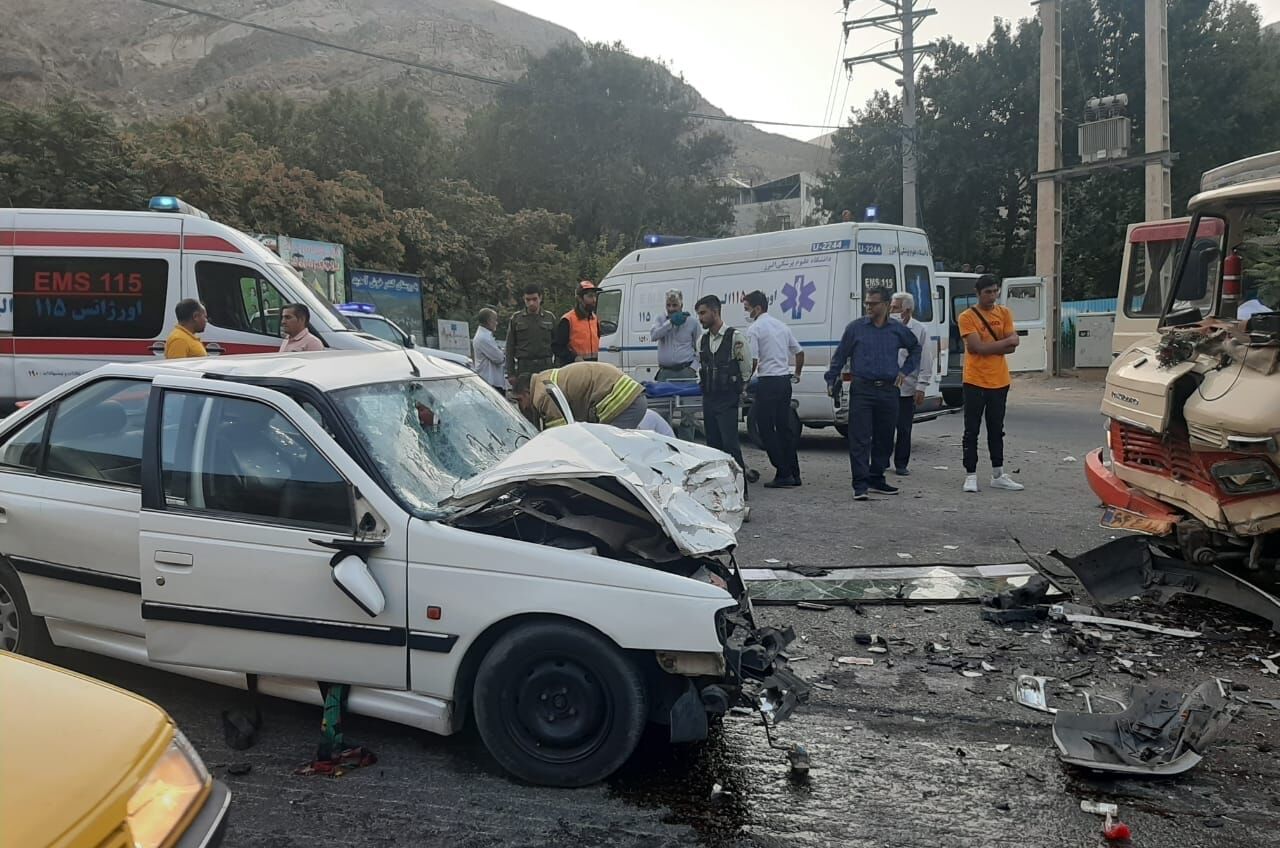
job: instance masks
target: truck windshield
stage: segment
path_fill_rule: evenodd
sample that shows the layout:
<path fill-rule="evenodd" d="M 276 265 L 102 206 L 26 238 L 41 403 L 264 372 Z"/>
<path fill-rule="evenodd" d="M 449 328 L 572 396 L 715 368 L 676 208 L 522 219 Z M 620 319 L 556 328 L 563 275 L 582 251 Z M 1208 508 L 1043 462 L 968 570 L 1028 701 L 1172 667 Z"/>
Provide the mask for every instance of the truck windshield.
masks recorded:
<path fill-rule="evenodd" d="M 332 392 L 334 400 L 394 496 L 418 517 L 427 517 L 439 511 L 439 502 L 451 495 L 455 485 L 491 468 L 536 434 L 531 425 L 507 402 L 475 376 L 374 384 Z"/>
<path fill-rule="evenodd" d="M 1239 210 L 1238 237 L 1232 237 L 1233 248 L 1242 258 L 1242 302 L 1257 300 L 1273 311 L 1280 307 L 1280 203 L 1249 205 Z"/>
<path fill-rule="evenodd" d="M 1176 291 L 1162 292 L 1163 302 L 1169 306 L 1165 314 L 1173 314 L 1196 308 L 1202 317 L 1210 317 L 1216 300 L 1217 286 L 1222 259 L 1224 238 L 1227 228 L 1224 219 L 1213 215 L 1200 215 L 1194 220 L 1195 234 L 1188 248 L 1178 252 L 1178 282 Z"/>

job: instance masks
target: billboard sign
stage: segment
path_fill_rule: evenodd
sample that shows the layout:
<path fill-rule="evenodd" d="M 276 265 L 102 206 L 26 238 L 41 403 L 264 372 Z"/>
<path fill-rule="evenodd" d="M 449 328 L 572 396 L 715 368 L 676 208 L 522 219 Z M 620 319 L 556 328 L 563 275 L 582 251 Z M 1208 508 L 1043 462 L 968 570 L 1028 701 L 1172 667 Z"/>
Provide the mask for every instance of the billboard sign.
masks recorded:
<path fill-rule="evenodd" d="M 439 345 L 440 349 L 470 357 L 472 354 L 469 335 L 468 322 L 460 320 L 438 319 Z"/>
<path fill-rule="evenodd" d="M 423 336 L 421 277 L 414 275 L 378 271 L 353 269 L 349 278 L 350 300 L 373 304 L 379 313 L 397 324 L 407 333 L 414 335 L 422 344 Z"/>
<path fill-rule="evenodd" d="M 282 259 L 293 267 L 309 286 L 318 294 L 333 303 L 345 302 L 345 284 L 346 274 L 344 248 L 339 244 L 297 238 L 281 235 L 277 237 L 275 250 Z"/>

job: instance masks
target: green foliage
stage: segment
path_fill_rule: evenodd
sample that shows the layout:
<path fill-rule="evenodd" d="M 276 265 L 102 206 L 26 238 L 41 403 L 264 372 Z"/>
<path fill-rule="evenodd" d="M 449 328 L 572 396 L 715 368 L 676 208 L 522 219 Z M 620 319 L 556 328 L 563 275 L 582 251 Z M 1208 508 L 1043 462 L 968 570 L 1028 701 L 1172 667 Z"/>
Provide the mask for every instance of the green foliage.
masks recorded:
<path fill-rule="evenodd" d="M 532 61 L 517 85 L 499 92 L 492 105 L 471 117 L 458 155 L 460 169 L 478 187 L 497 196 L 507 209 L 540 208 L 573 214 L 573 235 L 580 239 L 625 237 L 632 244 L 647 230 L 704 235 L 724 235 L 732 222 L 731 194 L 712 179 L 732 148 L 722 133 L 700 131 L 698 122 L 684 114 L 698 107 L 697 92 L 656 63 L 630 56 L 621 45 L 590 44 L 584 47 L 565 44 Z"/>
<path fill-rule="evenodd" d="M 1036 168 L 1040 24 L 1031 19 L 1014 27 L 998 21 L 986 43 L 972 49 L 945 38 L 919 80 L 920 117 L 917 135 L 920 217 L 932 240 L 936 257 L 952 268 L 964 263 L 984 264 L 1006 275 L 1030 273 L 1034 265 L 1034 175 Z M 1180 155 L 1173 169 L 1173 212 L 1180 215 L 1204 171 L 1220 164 L 1275 148 L 1280 128 L 1280 37 L 1261 33 L 1256 7 L 1242 0 L 1170 0 L 1169 37 L 1172 148 Z M 1063 5 L 1064 162 L 1079 162 L 1075 127 L 1083 118 L 1083 101 L 1092 96 L 1127 92 L 1135 130 L 1130 151 L 1143 150 L 1143 4 L 1120 0 L 1083 0 Z M 1068 298 L 1113 296 L 1117 287 L 1126 226 L 1143 218 L 1143 176 L 1136 171 L 1103 173 L 1068 183 L 1064 195 L 1064 296 Z M 900 101 L 881 90 L 834 136 L 834 172 L 826 174 L 819 194 L 826 210 L 857 209 L 878 201 L 884 221 L 901 221 Z"/>
<path fill-rule="evenodd" d="M 113 206 L 119 208 L 139 208 L 145 196 L 142 184 L 123 151 L 122 137 L 108 116 L 70 100 L 57 100 L 43 110 L 26 110 L 0 103 L 0 203 L 11 206 L 68 208 Z"/>

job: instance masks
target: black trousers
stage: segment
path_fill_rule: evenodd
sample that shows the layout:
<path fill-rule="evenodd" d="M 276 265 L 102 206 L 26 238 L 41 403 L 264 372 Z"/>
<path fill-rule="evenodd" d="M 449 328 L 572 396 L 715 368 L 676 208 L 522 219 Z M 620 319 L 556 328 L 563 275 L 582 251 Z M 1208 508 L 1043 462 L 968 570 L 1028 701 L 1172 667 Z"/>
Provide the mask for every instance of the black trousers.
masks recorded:
<path fill-rule="evenodd" d="M 707 445 L 730 455 L 745 472 L 745 464 L 740 447 L 739 424 L 740 397 L 736 394 L 703 394 L 703 414 Z M 747 485 L 744 475 L 744 491 Z"/>
<path fill-rule="evenodd" d="M 890 382 L 878 387 L 855 379 L 850 386 L 848 437 L 852 482 L 855 492 L 866 490 L 869 483 L 884 483 L 886 470 L 893 447 L 894 432 L 897 419 L 899 389 Z"/>
<path fill-rule="evenodd" d="M 898 398 L 898 407 L 893 458 L 895 470 L 904 470 L 908 468 L 911 454 L 911 441 L 915 409 L 915 395 L 913 391 L 911 395 Z"/>
<path fill-rule="evenodd" d="M 757 384 L 754 403 L 757 426 L 763 445 L 778 476 L 799 479 L 799 468 L 795 435 L 790 425 L 791 415 L 792 383 L 789 375 L 760 377 Z"/>
<path fill-rule="evenodd" d="M 965 383 L 963 389 L 964 431 L 962 443 L 964 465 L 967 473 L 976 474 L 978 460 L 977 447 L 978 434 L 985 417 L 987 433 L 987 444 L 991 462 L 993 468 L 1002 468 L 1004 463 L 1004 424 L 1009 386 L 991 389 Z"/>

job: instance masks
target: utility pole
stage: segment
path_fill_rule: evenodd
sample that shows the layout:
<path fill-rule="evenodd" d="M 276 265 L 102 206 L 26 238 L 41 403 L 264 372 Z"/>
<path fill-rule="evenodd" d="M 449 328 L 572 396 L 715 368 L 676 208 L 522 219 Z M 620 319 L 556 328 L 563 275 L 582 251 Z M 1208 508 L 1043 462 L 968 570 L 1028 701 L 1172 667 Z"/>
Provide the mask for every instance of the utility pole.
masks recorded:
<path fill-rule="evenodd" d="M 936 46 L 932 43 L 914 47 L 914 31 L 922 19 L 936 13 L 936 9 L 914 10 L 914 0 L 880 0 L 895 9 L 892 14 L 875 15 L 861 19 L 847 20 L 843 23 L 845 34 L 859 28 L 874 27 L 898 35 L 899 39 L 893 50 L 846 58 L 843 62 L 848 72 L 860 64 L 875 63 L 899 75 L 899 82 L 903 88 L 902 113 L 902 160 L 903 226 L 918 227 L 917 192 L 917 112 L 915 74 L 918 62 Z M 845 0 L 846 13 L 851 0 Z M 892 64 L 893 59 L 899 60 L 899 65 Z"/>
<path fill-rule="evenodd" d="M 1059 373 L 1062 249 L 1063 230 L 1062 211 L 1062 184 L 1055 174 L 1062 169 L 1062 28 L 1059 0 L 1040 0 L 1038 11 L 1042 32 L 1040 48 L 1040 71 L 1037 169 L 1041 175 L 1050 175 L 1037 181 L 1035 273 L 1045 280 L 1048 305 L 1046 327 L 1046 373 L 1052 375 Z"/>
<path fill-rule="evenodd" d="M 1170 119 L 1168 53 L 1168 13 L 1166 0 L 1146 0 L 1145 7 L 1144 69 L 1145 87 L 1144 151 L 1148 154 L 1167 154 L 1170 149 Z M 1158 158 L 1150 157 L 1145 164 L 1145 216 L 1147 220 L 1168 219 L 1171 215 L 1170 159 L 1163 155 Z"/>

